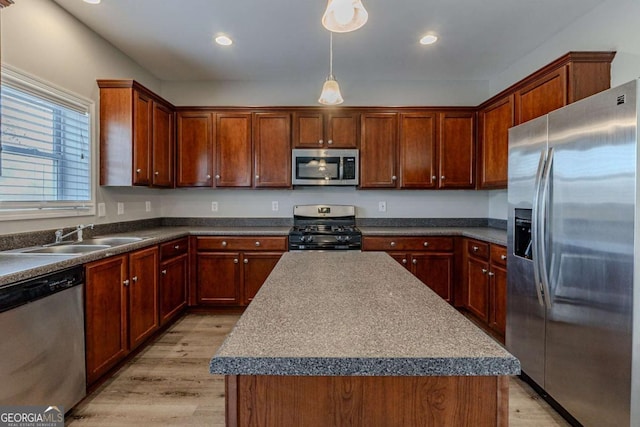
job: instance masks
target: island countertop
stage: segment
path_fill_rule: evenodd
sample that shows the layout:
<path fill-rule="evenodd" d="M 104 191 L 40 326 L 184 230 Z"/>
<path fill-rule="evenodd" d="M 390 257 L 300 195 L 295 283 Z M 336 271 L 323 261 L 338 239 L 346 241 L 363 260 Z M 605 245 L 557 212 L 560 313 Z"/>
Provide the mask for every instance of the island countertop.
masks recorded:
<path fill-rule="evenodd" d="M 497 376 L 520 374 L 520 362 L 385 253 L 375 252 L 286 252 L 210 363 L 210 373 L 227 375 L 326 376 Z"/>

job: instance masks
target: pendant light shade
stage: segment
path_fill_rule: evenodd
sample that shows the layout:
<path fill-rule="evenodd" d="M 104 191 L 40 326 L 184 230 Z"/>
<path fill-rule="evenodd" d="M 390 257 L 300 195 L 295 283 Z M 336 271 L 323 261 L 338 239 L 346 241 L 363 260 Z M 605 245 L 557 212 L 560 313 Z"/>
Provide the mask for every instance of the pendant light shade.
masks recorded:
<path fill-rule="evenodd" d="M 329 75 L 323 85 L 322 91 L 318 102 L 325 105 L 337 105 L 342 103 L 345 101 L 342 97 L 338 83 L 335 79 L 332 68 L 333 56 L 333 45 L 332 38 L 333 40 L 332 32 L 330 32 L 330 64 Z"/>
<path fill-rule="evenodd" d="M 340 33 L 353 31 L 362 27 L 368 21 L 368 14 L 363 5 L 361 0 L 328 0 L 327 8 L 322 18 L 322 23 L 324 27 L 330 31 Z"/>

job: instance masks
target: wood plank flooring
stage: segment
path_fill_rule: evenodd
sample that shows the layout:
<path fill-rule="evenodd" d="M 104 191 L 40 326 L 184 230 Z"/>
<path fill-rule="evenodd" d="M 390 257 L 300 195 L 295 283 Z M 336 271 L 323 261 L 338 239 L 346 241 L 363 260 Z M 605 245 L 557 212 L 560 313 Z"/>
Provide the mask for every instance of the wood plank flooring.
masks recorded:
<path fill-rule="evenodd" d="M 95 427 L 145 426 L 149 425 L 166 426 L 224 426 L 224 377 L 209 375 L 208 370 L 209 360 L 238 319 L 238 315 L 187 314 L 121 369 L 116 374 L 82 402 L 67 417 L 65 425 L 76 427 L 88 426 Z M 570 426 L 555 411 L 526 384 L 517 378 L 512 378 L 510 382 L 509 422 L 511 427 L 539 427 Z"/>

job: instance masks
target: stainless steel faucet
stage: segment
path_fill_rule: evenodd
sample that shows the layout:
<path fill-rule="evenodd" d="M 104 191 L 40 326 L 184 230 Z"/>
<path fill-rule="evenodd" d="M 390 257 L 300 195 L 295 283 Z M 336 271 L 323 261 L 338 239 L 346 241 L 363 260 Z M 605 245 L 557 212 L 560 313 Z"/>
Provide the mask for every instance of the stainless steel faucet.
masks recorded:
<path fill-rule="evenodd" d="M 83 238 L 83 229 L 88 228 L 94 229 L 94 223 L 87 225 L 79 224 L 76 229 L 68 233 L 63 235 L 63 229 L 56 230 L 55 235 L 55 243 L 62 243 L 65 238 L 77 233 L 77 242 L 82 242 Z"/>

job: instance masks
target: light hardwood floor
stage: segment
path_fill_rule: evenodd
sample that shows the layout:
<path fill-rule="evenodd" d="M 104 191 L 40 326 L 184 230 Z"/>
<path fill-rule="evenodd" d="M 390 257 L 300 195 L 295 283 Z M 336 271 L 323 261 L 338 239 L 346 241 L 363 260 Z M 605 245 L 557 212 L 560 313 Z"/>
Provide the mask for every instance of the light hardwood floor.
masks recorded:
<path fill-rule="evenodd" d="M 209 375 L 208 370 L 209 360 L 238 319 L 240 315 L 187 314 L 121 369 L 109 380 L 77 406 L 67 417 L 65 425 L 74 427 L 133 426 L 224 426 L 224 377 Z M 511 427 L 535 427 L 570 426 L 526 384 L 514 377 L 510 383 L 510 414 L 509 419 Z"/>

